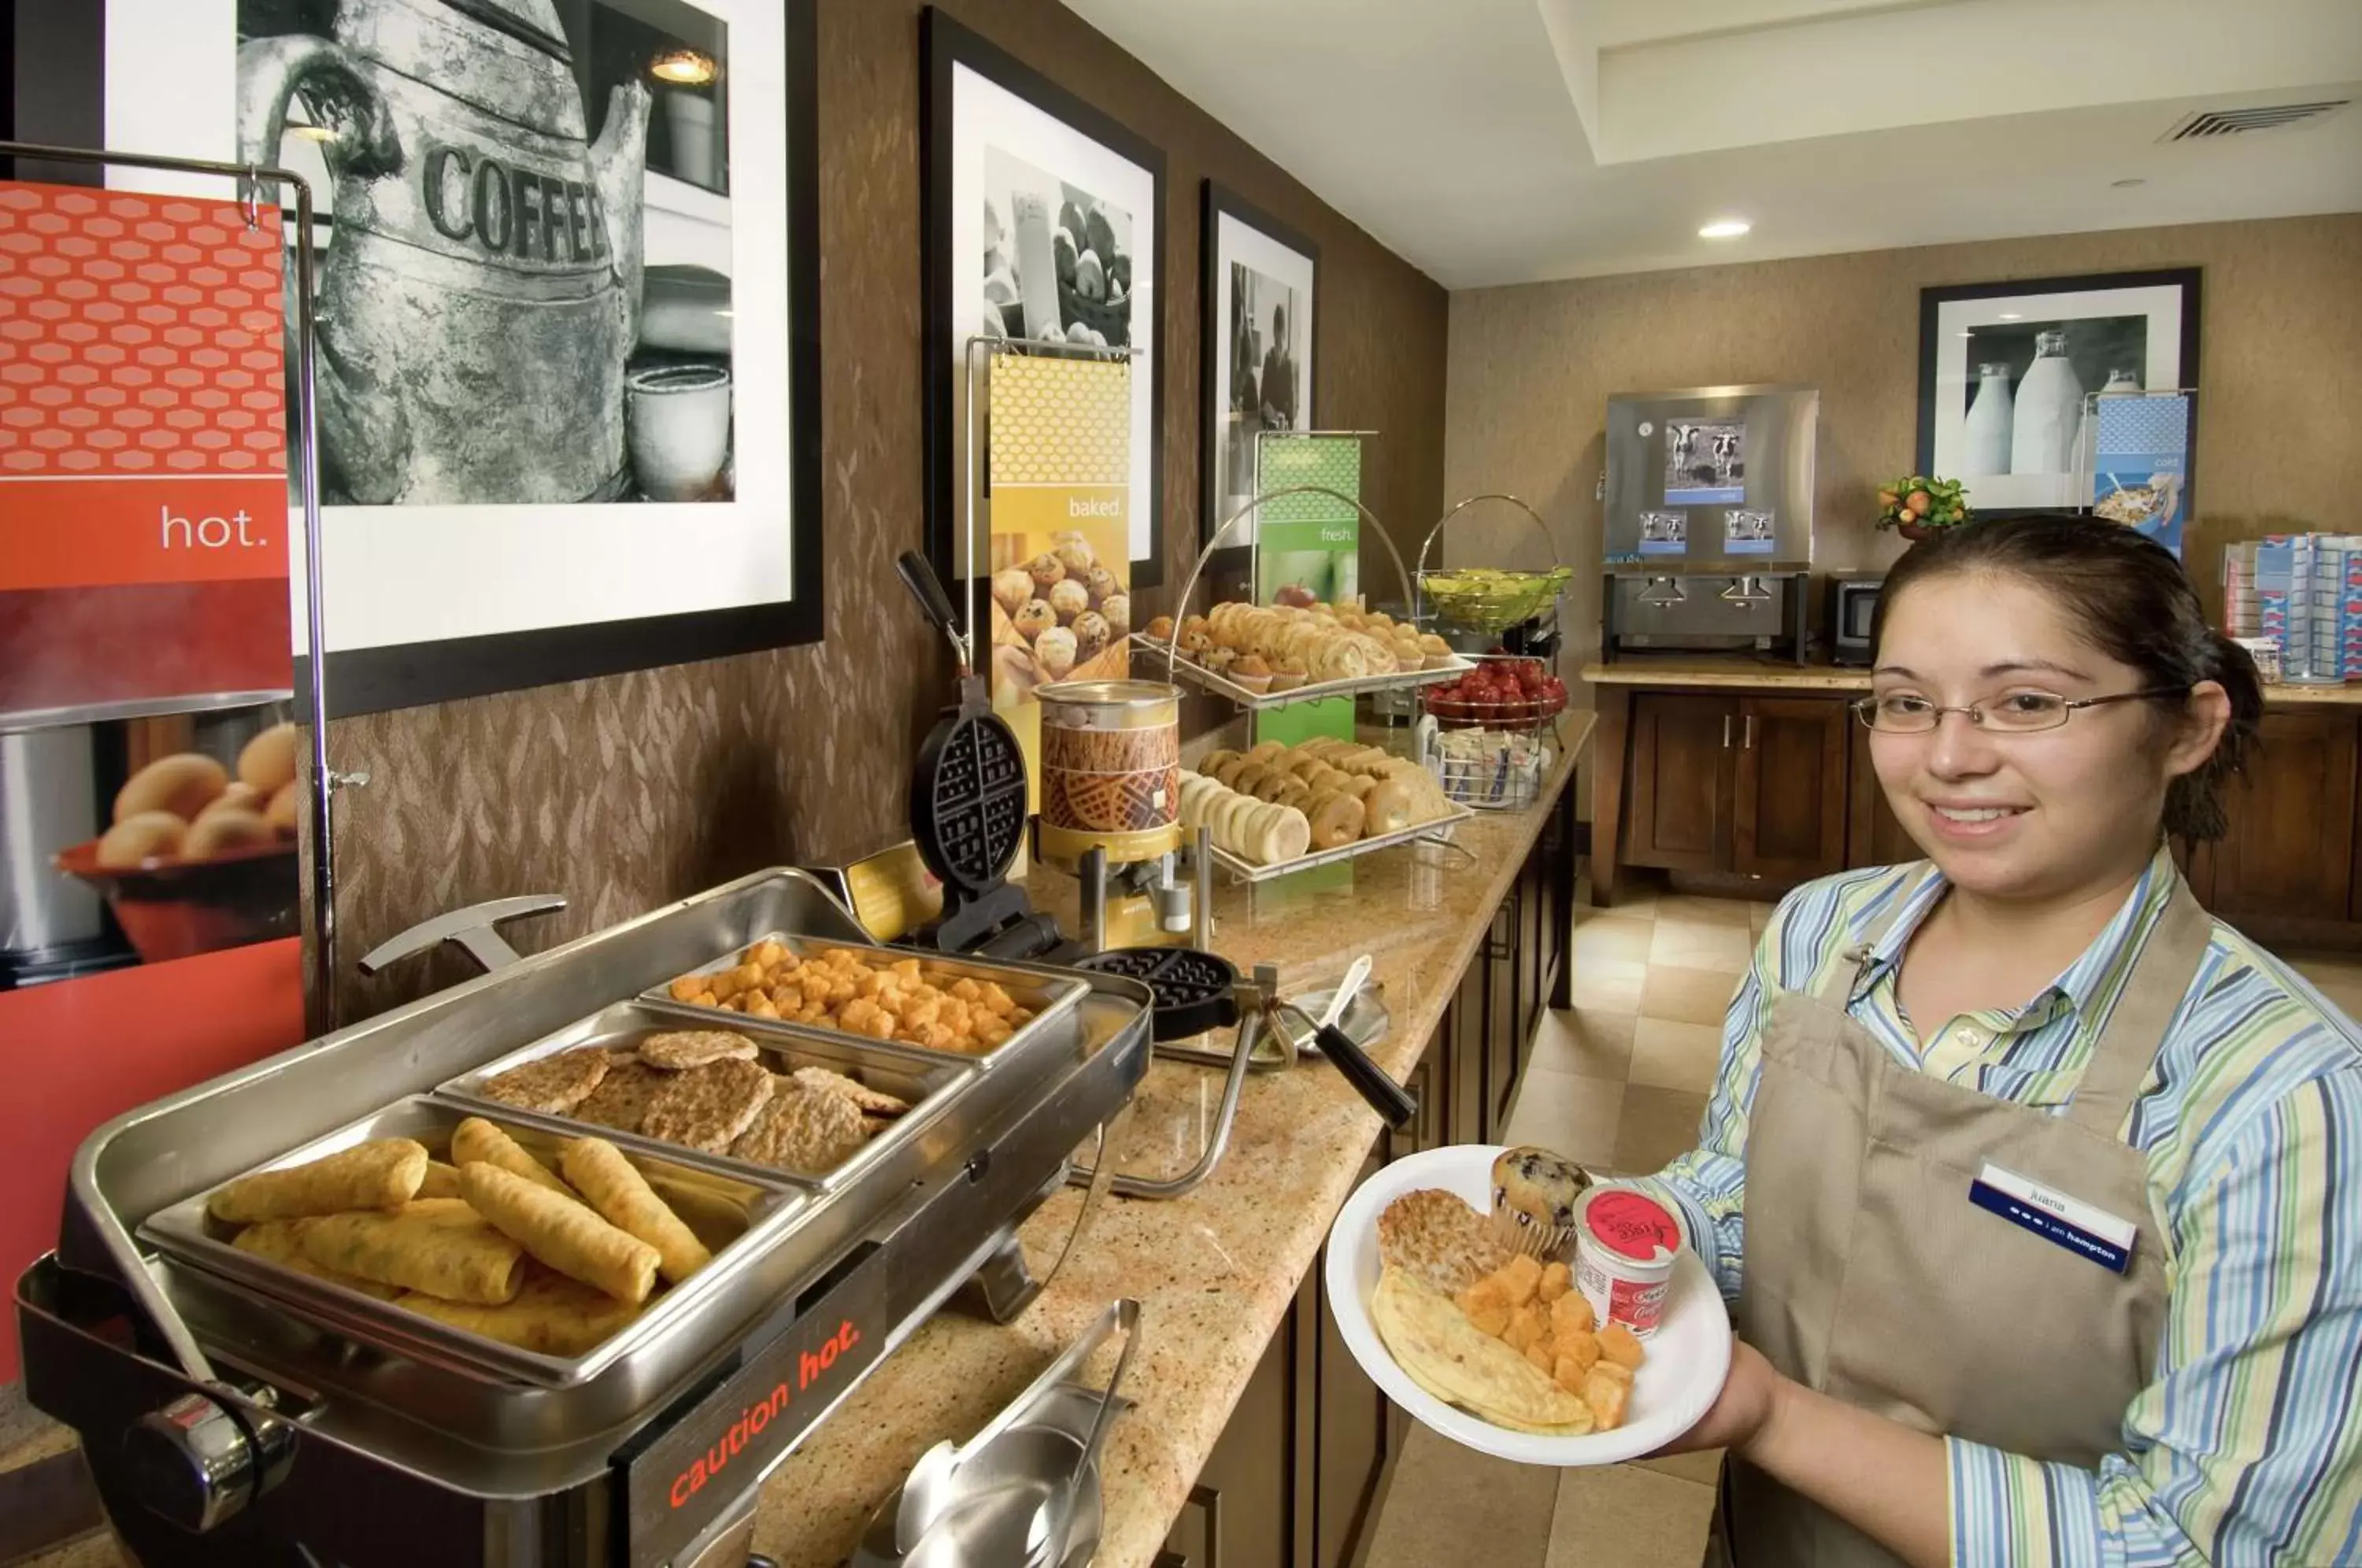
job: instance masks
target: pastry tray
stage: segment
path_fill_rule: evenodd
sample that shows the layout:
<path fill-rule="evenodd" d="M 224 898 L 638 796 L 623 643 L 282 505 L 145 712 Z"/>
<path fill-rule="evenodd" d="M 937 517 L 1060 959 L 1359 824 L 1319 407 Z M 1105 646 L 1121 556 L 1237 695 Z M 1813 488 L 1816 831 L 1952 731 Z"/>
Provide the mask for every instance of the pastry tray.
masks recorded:
<path fill-rule="evenodd" d="M 1155 658 L 1168 661 L 1173 675 L 1247 709 L 1259 712 L 1280 709 L 1298 703 L 1385 690 L 1409 689 L 1452 679 L 1475 668 L 1473 661 L 1455 653 L 1447 667 L 1310 683 L 1282 692 L 1256 693 L 1187 659 L 1171 657 L 1169 643 L 1135 632 L 1130 639 Z"/>
<path fill-rule="evenodd" d="M 412 1312 L 234 1247 L 229 1239 L 237 1230 L 211 1220 L 206 1204 L 221 1184 L 157 1211 L 139 1229 L 139 1239 L 194 1266 L 259 1291 L 300 1316 L 349 1337 L 425 1361 L 554 1388 L 585 1382 L 718 1301 L 768 1238 L 789 1225 L 810 1199 L 806 1190 L 783 1173 L 761 1172 L 746 1181 L 673 1159 L 669 1148 L 600 1128 L 567 1127 L 508 1108 L 495 1108 L 496 1124 L 545 1163 L 565 1139 L 595 1133 L 613 1143 L 713 1252 L 712 1260 L 686 1281 L 657 1295 L 638 1316 L 579 1357 L 559 1357 L 521 1349 Z M 447 1159 L 450 1132 L 479 1110 L 414 1095 L 254 1167 L 266 1171 L 307 1163 L 371 1139 L 408 1137 L 426 1145 L 434 1158 Z"/>
<path fill-rule="evenodd" d="M 1347 861 L 1368 853 L 1423 840 L 1450 843 L 1450 829 L 1476 816 L 1473 809 L 1455 802 L 1449 812 L 1385 834 L 1365 837 L 1351 844 L 1267 865 L 1248 860 L 1217 845 L 1212 850 L 1214 860 L 1240 882 L 1263 883 L 1307 870 Z"/>
<path fill-rule="evenodd" d="M 850 1183 L 937 1118 L 955 1097 L 952 1092 L 975 1073 L 973 1059 L 908 1046 L 858 1041 L 839 1032 L 789 1031 L 774 1022 L 715 1010 L 645 1002 L 619 1003 L 439 1085 L 437 1094 L 485 1107 L 494 1115 L 513 1114 L 516 1109 L 486 1096 L 482 1087 L 493 1077 L 540 1057 L 590 1045 L 619 1049 L 656 1032 L 716 1028 L 716 1016 L 732 1020 L 727 1028 L 756 1042 L 763 1066 L 778 1074 L 804 1065 L 825 1067 L 909 1102 L 910 1109 L 830 1171 L 786 1171 L 555 1114 L 543 1119 L 578 1136 L 628 1138 L 687 1165 L 701 1165 L 748 1180 L 799 1181 L 832 1190 Z"/>
<path fill-rule="evenodd" d="M 1056 1016 L 1071 1008 L 1090 988 L 1085 981 L 1054 979 L 1032 971 L 1005 968 L 984 961 L 929 950 L 879 945 L 866 950 L 886 965 L 915 957 L 926 973 L 998 984 L 1018 1003 L 1035 1014 L 996 1048 L 974 1055 L 873 1038 L 824 1025 L 752 1017 L 726 1009 L 700 1007 L 675 1000 L 668 980 L 641 992 L 642 1001 L 707 1022 L 706 1027 L 754 1026 L 811 1041 L 845 1043 L 892 1054 L 906 1054 L 931 1063 L 965 1063 L 983 1066 L 1018 1051 Z M 777 943 L 802 960 L 822 950 L 841 947 L 861 950 L 861 944 L 772 932 L 741 944 L 686 974 L 705 975 L 734 966 L 745 952 L 766 942 Z"/>

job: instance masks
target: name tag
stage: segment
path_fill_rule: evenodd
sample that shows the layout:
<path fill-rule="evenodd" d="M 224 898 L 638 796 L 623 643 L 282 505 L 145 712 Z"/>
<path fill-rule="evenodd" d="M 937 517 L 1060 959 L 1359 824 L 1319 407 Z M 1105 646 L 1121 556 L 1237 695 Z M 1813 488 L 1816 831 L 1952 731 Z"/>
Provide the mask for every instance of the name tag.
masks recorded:
<path fill-rule="evenodd" d="M 1969 1188 L 1971 1203 L 2120 1275 L 2128 1270 L 2137 1232 L 2137 1225 L 1988 1162 Z"/>

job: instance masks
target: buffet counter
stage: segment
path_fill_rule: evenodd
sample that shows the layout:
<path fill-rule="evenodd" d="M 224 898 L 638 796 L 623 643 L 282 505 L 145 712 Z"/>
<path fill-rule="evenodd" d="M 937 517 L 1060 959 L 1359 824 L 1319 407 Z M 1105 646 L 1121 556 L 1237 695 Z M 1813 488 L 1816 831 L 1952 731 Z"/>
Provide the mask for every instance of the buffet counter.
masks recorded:
<path fill-rule="evenodd" d="M 1062 1273 L 1023 1317 L 1006 1328 L 941 1313 L 877 1370 L 764 1486 L 755 1542 L 784 1568 L 831 1568 L 849 1556 L 870 1513 L 931 1443 L 975 1431 L 1119 1295 L 1142 1301 L 1142 1341 L 1123 1390 L 1135 1408 L 1113 1428 L 1103 1460 L 1106 1521 L 1097 1568 L 1143 1568 L 1155 1562 L 1228 1419 L 1317 1259 L 1330 1223 L 1360 1176 L 1380 1123 L 1335 1070 L 1318 1063 L 1248 1079 L 1228 1154 L 1203 1186 L 1178 1201 L 1105 1200 Z M 1229 886 L 1217 897 L 1214 948 L 1244 971 L 1271 963 L 1289 992 L 1332 984 L 1357 955 L 1368 951 L 1393 1023 L 1371 1055 L 1397 1079 L 1408 1079 L 1562 795 L 1590 734 L 1590 715 L 1569 712 L 1560 723 L 1560 755 L 1535 805 L 1519 812 L 1482 812 L 1457 831 L 1457 849 L 1428 845 L 1370 856 L 1315 890 Z M 1217 1068 L 1154 1063 L 1115 1154 L 1120 1168 L 1164 1176 L 1192 1164 L 1212 1118 L 1223 1075 Z M 1071 1189 L 1048 1202 L 1021 1232 L 1030 1260 L 1045 1268 L 1072 1226 L 1080 1193 Z M 1036 872 L 1029 888 L 1039 906 L 1071 904 L 1073 883 L 1053 872 Z M 1104 1378 L 1106 1353 L 1087 1377 Z"/>
<path fill-rule="evenodd" d="M 1540 967 L 1541 933 L 1568 921 L 1573 883 L 1567 786 L 1592 731 L 1591 715 L 1569 712 L 1559 723 L 1559 755 L 1531 808 L 1478 814 L 1458 829 L 1454 845 L 1416 845 L 1261 886 L 1226 885 L 1217 894 L 1213 946 L 1243 972 L 1273 965 L 1285 995 L 1332 985 L 1357 955 L 1373 955 L 1372 984 L 1392 1018 L 1372 1057 L 1390 1074 L 1422 1089 L 1422 1110 L 1411 1132 L 1381 1141 L 1378 1118 L 1334 1069 L 1318 1060 L 1249 1076 L 1226 1156 L 1203 1185 L 1176 1201 L 1104 1198 L 1063 1269 L 1032 1308 L 1006 1328 L 941 1311 L 889 1357 L 768 1479 L 760 1494 L 753 1546 L 785 1568 L 830 1568 L 851 1556 L 868 1517 L 932 1443 L 973 1433 L 1120 1295 L 1142 1302 L 1142 1340 L 1122 1390 L 1133 1408 L 1112 1430 L 1103 1461 L 1105 1522 L 1098 1568 L 1208 1563 L 1214 1546 L 1171 1551 L 1166 1543 L 1258 1368 L 1319 1329 L 1315 1267 L 1330 1222 L 1372 1161 L 1409 1135 L 1421 1143 L 1481 1141 L 1496 1128 L 1524 1052 L 1484 1034 L 1523 1033 L 1566 975 Z M 1222 1539 L 1235 1542 L 1246 1529 L 1303 1542 L 1276 1560 L 1306 1561 L 1318 1527 L 1321 1561 L 1374 1520 L 1385 1461 L 1399 1441 L 1403 1419 L 1361 1381 L 1348 1518 L 1330 1501 L 1340 1462 L 1323 1452 L 1315 1487 L 1276 1480 L 1256 1520 L 1234 1486 Z M 1109 1152 L 1119 1170 L 1162 1178 L 1195 1164 L 1220 1098 L 1221 1069 L 1155 1061 Z M 1046 1273 L 1071 1231 L 1083 1194 L 1071 1187 L 1052 1197 L 1019 1233 L 1033 1270 Z M 104 1537 L 26 1561 L 41 1568 L 111 1568 L 127 1560 Z M 1055 872 L 1037 871 L 1028 888 L 1037 905 L 1071 922 L 1076 885 Z M 1245 1431 L 1264 1446 L 1228 1463 L 1253 1474 L 1269 1467 L 1268 1444 L 1310 1441 Z M 1454 1056 L 1473 1094 L 1433 1081 Z M 1332 1409 L 1337 1386 L 1319 1383 L 1309 1395 Z M 1083 1375 L 1102 1382 L 1110 1357 L 1105 1353 Z M 1227 1053 L 1226 1030 L 1201 1043 Z M 1485 987 L 1517 999 L 1496 1008 Z"/>

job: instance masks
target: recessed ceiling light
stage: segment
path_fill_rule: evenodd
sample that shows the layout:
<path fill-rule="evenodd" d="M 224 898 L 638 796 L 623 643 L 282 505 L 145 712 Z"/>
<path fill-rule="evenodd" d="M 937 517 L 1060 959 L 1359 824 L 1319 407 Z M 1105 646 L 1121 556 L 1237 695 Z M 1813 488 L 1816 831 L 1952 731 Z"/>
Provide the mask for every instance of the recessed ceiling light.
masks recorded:
<path fill-rule="evenodd" d="M 1998 313 L 1997 319 L 2004 322 L 2022 320 L 2021 313 L 2009 312 Z"/>
<path fill-rule="evenodd" d="M 1701 227 L 1698 232 L 1701 237 L 1711 239 L 1735 238 L 1748 234 L 1751 228 L 1751 223 L 1745 219 L 1731 218 L 1713 221 Z"/>
<path fill-rule="evenodd" d="M 2111 188 L 2123 189 L 2137 187 L 2146 183 L 2146 179 L 2139 177 L 2128 177 L 2111 182 Z"/>

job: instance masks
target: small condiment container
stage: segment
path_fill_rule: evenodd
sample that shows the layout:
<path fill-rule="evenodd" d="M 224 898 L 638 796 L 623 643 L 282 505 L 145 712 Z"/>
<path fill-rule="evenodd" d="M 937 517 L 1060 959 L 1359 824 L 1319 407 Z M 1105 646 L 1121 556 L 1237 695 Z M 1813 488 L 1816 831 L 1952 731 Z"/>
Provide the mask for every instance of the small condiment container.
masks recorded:
<path fill-rule="evenodd" d="M 2259 681 L 2267 685 L 2281 684 L 2282 675 L 2281 647 L 2277 639 L 2255 637 L 2231 639 L 2247 652 L 2257 667 Z"/>
<path fill-rule="evenodd" d="M 1595 1185 L 1581 1194 L 1574 1208 L 1574 1282 L 1589 1301 L 1600 1324 L 1621 1323 L 1638 1339 L 1652 1336 L 1661 1320 L 1675 1263 L 1686 1238 L 1681 1219 L 1672 1208 L 1636 1187 Z"/>

